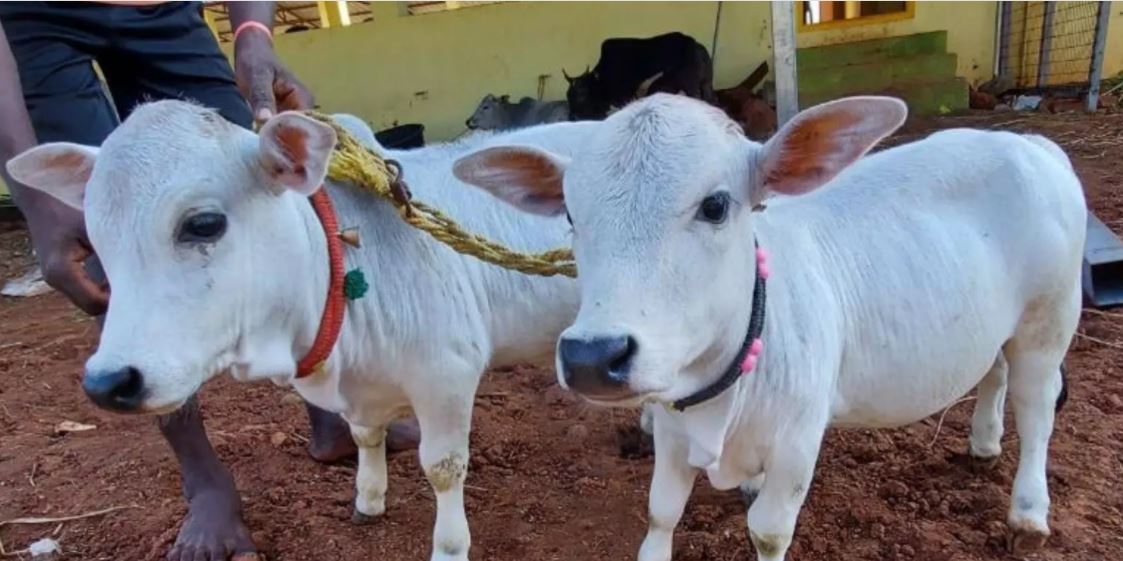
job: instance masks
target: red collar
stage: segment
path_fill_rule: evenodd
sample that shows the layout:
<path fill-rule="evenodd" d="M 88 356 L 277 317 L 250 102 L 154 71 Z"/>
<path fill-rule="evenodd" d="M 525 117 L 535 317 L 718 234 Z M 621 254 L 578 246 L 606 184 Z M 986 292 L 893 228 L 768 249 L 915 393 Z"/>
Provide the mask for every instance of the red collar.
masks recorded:
<path fill-rule="evenodd" d="M 309 198 L 323 229 L 327 242 L 330 270 L 329 287 L 324 309 L 316 335 L 311 347 L 297 365 L 296 376 L 297 380 L 318 372 L 322 368 L 337 342 L 342 326 L 345 308 L 343 248 L 338 220 L 326 187 L 322 187 Z"/>

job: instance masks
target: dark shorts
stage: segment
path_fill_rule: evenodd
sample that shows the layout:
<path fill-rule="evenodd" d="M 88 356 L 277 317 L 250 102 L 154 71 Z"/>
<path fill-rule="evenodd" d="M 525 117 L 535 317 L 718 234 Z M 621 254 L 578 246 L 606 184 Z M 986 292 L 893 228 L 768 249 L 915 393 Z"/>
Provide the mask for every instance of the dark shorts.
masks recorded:
<path fill-rule="evenodd" d="M 19 69 L 24 97 L 39 142 L 67 141 L 97 146 L 137 104 L 147 101 L 174 98 L 189 99 L 219 111 L 227 120 L 247 128 L 253 125 L 250 110 L 236 88 L 232 69 L 205 22 L 200 2 L 171 2 L 150 6 L 120 6 L 81 2 L 0 2 L 0 18 Z M 95 60 L 105 76 L 104 86 L 93 68 Z M 106 97 L 106 85 L 113 101 Z"/>

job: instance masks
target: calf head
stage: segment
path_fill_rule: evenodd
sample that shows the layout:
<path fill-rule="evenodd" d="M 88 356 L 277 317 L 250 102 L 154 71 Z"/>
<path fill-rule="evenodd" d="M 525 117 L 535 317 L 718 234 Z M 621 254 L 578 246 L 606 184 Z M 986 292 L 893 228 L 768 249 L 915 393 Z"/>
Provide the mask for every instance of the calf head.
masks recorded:
<path fill-rule="evenodd" d="M 294 341 L 312 339 L 326 288 L 316 294 L 307 286 L 318 267 L 326 278 L 324 235 L 314 217 L 309 219 L 306 197 L 321 186 L 336 135 L 330 127 L 295 113 L 283 113 L 266 122 L 258 135 L 230 124 L 214 112 L 182 101 L 164 101 L 141 106 L 97 148 L 66 143 L 49 143 L 27 151 L 7 163 L 14 179 L 84 211 L 89 237 L 111 284 L 112 295 L 98 349 L 88 362 L 82 387 L 99 406 L 119 411 L 166 412 L 186 402 L 206 380 L 225 370 L 244 375 L 276 376 L 294 372 Z"/>
<path fill-rule="evenodd" d="M 571 118 L 578 120 L 591 120 L 602 119 L 609 113 L 610 105 L 601 87 L 600 76 L 595 72 L 591 71 L 587 68 L 584 73 L 576 77 L 571 77 L 563 70 L 563 74 L 569 85 L 566 96 Z"/>
<path fill-rule="evenodd" d="M 646 400 L 669 402 L 685 397 L 714 381 L 735 358 L 748 326 L 755 273 L 753 208 L 771 193 L 801 195 L 822 186 L 901 124 L 906 116 L 905 104 L 892 98 L 858 97 L 820 105 L 798 115 L 764 145 L 746 139 L 735 124 L 717 109 L 688 98 L 658 94 L 615 113 L 572 160 L 527 146 L 493 147 L 467 156 L 454 166 L 458 177 L 532 213 L 570 215 L 582 302 L 576 322 L 562 334 L 558 347 L 559 382 L 598 403 L 633 405 Z"/>
<path fill-rule="evenodd" d="M 505 110 L 510 104 L 508 95 L 496 96 L 488 93 L 481 101 L 472 115 L 466 122 L 467 128 L 474 130 L 491 130 L 504 128 L 508 124 Z"/>

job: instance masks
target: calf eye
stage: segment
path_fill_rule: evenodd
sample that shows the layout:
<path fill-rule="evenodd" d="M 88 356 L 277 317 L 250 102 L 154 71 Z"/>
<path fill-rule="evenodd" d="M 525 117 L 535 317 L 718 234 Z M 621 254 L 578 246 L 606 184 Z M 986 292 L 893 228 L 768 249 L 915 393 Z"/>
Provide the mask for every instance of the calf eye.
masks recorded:
<path fill-rule="evenodd" d="M 710 195 L 703 199 L 698 211 L 697 217 L 713 224 L 721 224 L 726 220 L 730 203 L 730 197 L 728 193 L 724 192 L 719 192 Z"/>
<path fill-rule="evenodd" d="M 181 225 L 176 240 L 182 243 L 212 243 L 216 241 L 224 234 L 227 222 L 224 214 L 216 212 L 204 212 L 187 217 Z"/>
<path fill-rule="evenodd" d="M 571 216 L 567 210 L 566 212 L 566 216 L 567 220 L 571 227 L 573 224 L 573 222 Z"/>

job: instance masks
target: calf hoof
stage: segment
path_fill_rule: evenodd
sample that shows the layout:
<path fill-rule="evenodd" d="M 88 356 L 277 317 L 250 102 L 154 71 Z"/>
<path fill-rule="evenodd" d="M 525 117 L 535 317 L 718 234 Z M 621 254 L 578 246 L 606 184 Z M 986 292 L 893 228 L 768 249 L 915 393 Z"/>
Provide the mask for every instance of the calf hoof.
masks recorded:
<path fill-rule="evenodd" d="M 351 522 L 356 525 L 371 525 L 380 517 L 376 515 L 371 515 L 363 513 L 356 508 L 353 511 L 351 518 Z"/>
<path fill-rule="evenodd" d="M 1000 461 L 1001 455 L 997 454 L 992 456 L 980 456 L 976 455 L 972 452 L 969 452 L 969 466 L 971 470 L 978 472 L 984 472 L 993 470 L 997 466 Z"/>
<path fill-rule="evenodd" d="M 1024 556 L 1034 552 L 1042 548 L 1050 535 L 1049 531 L 1036 528 L 1026 527 L 1012 527 L 1009 532 L 1007 538 L 1007 548 L 1012 555 L 1018 557 Z"/>

